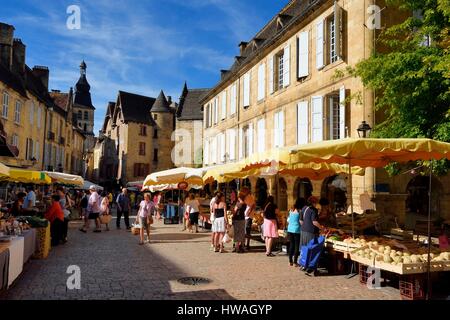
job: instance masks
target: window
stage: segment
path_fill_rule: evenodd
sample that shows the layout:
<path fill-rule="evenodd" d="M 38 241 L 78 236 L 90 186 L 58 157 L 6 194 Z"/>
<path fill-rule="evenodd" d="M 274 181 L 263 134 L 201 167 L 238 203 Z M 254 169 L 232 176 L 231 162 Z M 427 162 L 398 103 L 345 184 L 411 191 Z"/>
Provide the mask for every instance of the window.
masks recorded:
<path fill-rule="evenodd" d="M 7 118 L 8 117 L 9 101 L 9 94 L 7 92 L 3 92 L 3 101 L 2 106 L 3 104 L 2 112 L 2 116 L 3 118 Z"/>
<path fill-rule="evenodd" d="M 257 123 L 257 152 L 264 152 L 265 150 L 265 119 L 259 119 Z"/>
<path fill-rule="evenodd" d="M 284 115 L 283 111 L 280 111 L 274 114 L 274 146 L 275 148 L 284 146 Z"/>
<path fill-rule="evenodd" d="M 258 66 L 258 100 L 259 101 L 265 98 L 265 63 L 264 63 Z"/>
<path fill-rule="evenodd" d="M 153 134 L 153 138 L 156 139 L 158 138 L 158 129 L 155 128 Z"/>
<path fill-rule="evenodd" d="M 284 52 L 281 52 L 281 53 L 277 55 L 278 70 L 277 73 L 278 80 L 277 84 L 278 89 L 282 88 L 283 86 L 284 64 L 283 65 Z"/>
<path fill-rule="evenodd" d="M 341 49 L 342 43 L 342 8 L 335 1 L 334 10 L 334 14 L 330 16 L 316 25 L 316 67 L 320 70 L 327 64 L 331 64 L 339 60 L 342 55 Z"/>
<path fill-rule="evenodd" d="M 145 156 L 145 154 L 146 144 L 144 142 L 140 142 L 139 145 L 139 155 L 144 156 Z"/>
<path fill-rule="evenodd" d="M 154 162 L 158 162 L 158 149 L 155 148 L 153 154 L 153 160 Z"/>
<path fill-rule="evenodd" d="M 340 135 L 340 113 L 339 96 L 337 95 L 332 95 L 328 97 L 328 104 L 329 108 L 328 117 L 329 122 L 328 129 L 328 139 L 333 140 L 339 139 Z"/>
<path fill-rule="evenodd" d="M 20 119 L 21 109 L 22 105 L 20 101 L 16 101 L 15 108 L 14 121 L 16 124 L 20 124 Z"/>
<path fill-rule="evenodd" d="M 337 44 L 336 43 L 336 28 L 334 16 L 328 20 L 328 37 L 329 55 L 330 53 L 329 59 L 330 63 L 334 63 L 338 60 L 336 48 Z"/>
<path fill-rule="evenodd" d="M 148 175 L 149 173 L 149 164 L 137 163 L 135 163 L 134 166 L 134 176 L 137 177 L 143 177 Z"/>
<path fill-rule="evenodd" d="M 40 129 L 41 127 L 41 110 L 40 106 L 38 106 L 37 111 L 37 128 Z"/>
<path fill-rule="evenodd" d="M 308 102 L 304 101 L 298 103 L 297 108 L 297 144 L 307 144 L 309 141 L 309 130 L 308 125 L 309 119 Z"/>
<path fill-rule="evenodd" d="M 31 102 L 30 105 L 29 116 L 30 124 L 33 124 L 34 122 L 34 113 L 35 107 L 33 102 Z"/>
<path fill-rule="evenodd" d="M 85 123 L 83 128 L 86 133 L 87 131 L 87 124 Z"/>
<path fill-rule="evenodd" d="M 221 120 L 222 120 L 226 119 L 227 107 L 227 92 L 226 90 L 222 93 L 221 110 Z"/>
<path fill-rule="evenodd" d="M 158 119 L 158 115 L 156 114 L 154 114 L 153 117 L 155 121 Z"/>
<path fill-rule="evenodd" d="M 284 49 L 279 52 L 273 57 L 269 59 L 269 63 L 272 64 L 270 72 L 270 77 L 269 81 L 270 91 L 272 93 L 285 87 L 289 86 L 290 82 L 290 45 L 287 45 Z"/>
<path fill-rule="evenodd" d="M 81 120 L 82 120 L 82 111 L 78 111 L 78 119 Z"/>
<path fill-rule="evenodd" d="M 231 88 L 230 107 L 230 114 L 232 115 L 236 113 L 236 107 L 237 91 L 237 87 L 236 83 L 234 83 Z"/>
<path fill-rule="evenodd" d="M 250 74 L 249 72 L 245 74 L 243 80 L 243 107 L 245 108 L 250 106 Z"/>
<path fill-rule="evenodd" d="M 88 111 L 84 111 L 84 120 L 89 120 L 89 118 Z"/>
<path fill-rule="evenodd" d="M 243 157 L 249 157 L 252 153 L 253 155 L 253 124 L 251 123 L 243 127 L 244 134 L 243 141 L 244 141 L 243 150 Z"/>
<path fill-rule="evenodd" d="M 147 127 L 145 125 L 141 125 L 143 126 L 140 126 L 140 131 L 139 135 L 142 136 L 147 136 L 147 129 L 146 131 Z"/>

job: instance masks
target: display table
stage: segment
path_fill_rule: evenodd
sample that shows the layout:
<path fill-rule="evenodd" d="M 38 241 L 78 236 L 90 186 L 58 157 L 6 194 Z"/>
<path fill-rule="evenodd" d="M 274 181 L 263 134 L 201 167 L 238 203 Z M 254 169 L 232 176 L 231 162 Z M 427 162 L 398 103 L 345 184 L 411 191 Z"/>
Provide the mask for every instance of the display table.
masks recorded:
<path fill-rule="evenodd" d="M 4 247 L 0 247 L 0 292 L 7 289 L 8 285 L 9 262 L 9 250 L 5 245 Z"/>
<path fill-rule="evenodd" d="M 5 248 L 9 250 L 9 257 L 8 278 L 8 288 L 12 284 L 15 279 L 20 275 L 23 269 L 24 259 L 24 237 L 13 237 L 10 242 L 2 243 L 0 245 L 0 251 L 5 250 Z"/>
<path fill-rule="evenodd" d="M 35 253 L 36 251 L 36 229 L 30 229 L 24 231 L 22 236 L 24 239 L 24 255 L 23 260 L 25 264 Z"/>

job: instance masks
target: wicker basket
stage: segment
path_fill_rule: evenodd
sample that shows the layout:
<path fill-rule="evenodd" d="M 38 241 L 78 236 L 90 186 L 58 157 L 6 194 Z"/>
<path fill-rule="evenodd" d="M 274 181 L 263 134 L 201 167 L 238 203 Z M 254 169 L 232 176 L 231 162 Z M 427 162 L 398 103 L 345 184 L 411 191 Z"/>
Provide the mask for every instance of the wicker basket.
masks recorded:
<path fill-rule="evenodd" d="M 140 231 L 140 227 L 138 226 L 133 226 L 131 229 L 131 233 L 134 235 L 139 235 Z"/>

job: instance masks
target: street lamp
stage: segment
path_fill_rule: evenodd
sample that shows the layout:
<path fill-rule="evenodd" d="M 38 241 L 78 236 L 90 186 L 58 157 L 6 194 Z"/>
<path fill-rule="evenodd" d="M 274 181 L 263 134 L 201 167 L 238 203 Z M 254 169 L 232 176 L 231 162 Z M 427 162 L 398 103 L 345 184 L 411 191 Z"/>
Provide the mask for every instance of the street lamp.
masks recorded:
<path fill-rule="evenodd" d="M 366 138 L 368 134 L 371 130 L 372 129 L 369 124 L 366 123 L 366 121 L 362 121 L 362 123 L 358 126 L 357 130 L 359 138 Z"/>

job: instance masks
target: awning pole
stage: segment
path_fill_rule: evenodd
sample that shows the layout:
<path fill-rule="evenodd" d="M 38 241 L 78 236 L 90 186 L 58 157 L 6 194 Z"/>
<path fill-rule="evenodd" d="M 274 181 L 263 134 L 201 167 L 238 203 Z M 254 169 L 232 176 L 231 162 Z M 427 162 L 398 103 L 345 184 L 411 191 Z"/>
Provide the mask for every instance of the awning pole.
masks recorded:
<path fill-rule="evenodd" d="M 427 277 L 427 289 L 426 300 L 430 300 L 431 284 L 431 244 L 432 246 L 431 239 L 431 199 L 432 177 L 432 168 L 433 162 L 432 158 L 430 162 L 429 177 L 429 190 L 428 194 L 429 198 L 428 209 L 428 256 Z"/>
<path fill-rule="evenodd" d="M 353 209 L 353 195 L 352 180 L 351 161 L 351 159 L 350 158 L 348 163 L 349 167 L 349 189 L 348 187 L 349 192 L 348 193 L 350 197 L 350 206 L 352 221 L 352 237 L 355 238 L 355 231 Z"/>

